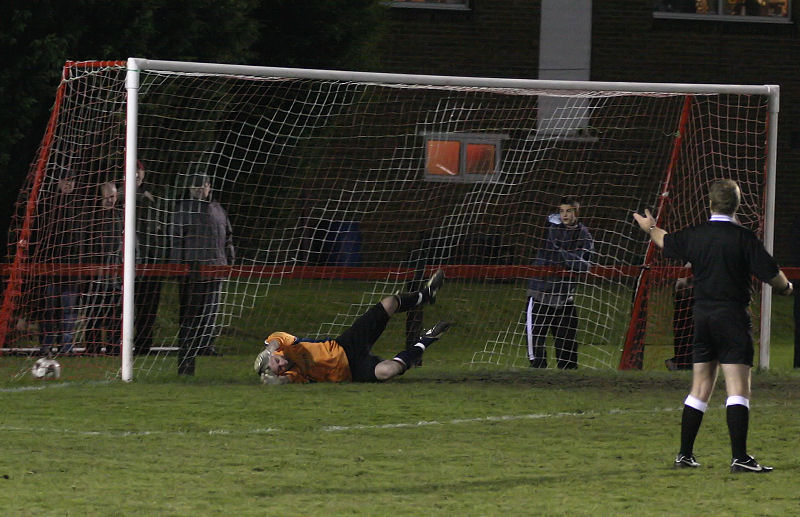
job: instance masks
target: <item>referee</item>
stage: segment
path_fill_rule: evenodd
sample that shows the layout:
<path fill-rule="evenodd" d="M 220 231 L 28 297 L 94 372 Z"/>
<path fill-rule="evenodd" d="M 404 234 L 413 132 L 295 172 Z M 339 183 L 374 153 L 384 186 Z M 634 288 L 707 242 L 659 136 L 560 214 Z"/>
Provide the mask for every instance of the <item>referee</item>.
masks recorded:
<path fill-rule="evenodd" d="M 693 359 L 693 375 L 691 391 L 685 400 L 681 424 L 681 448 L 674 462 L 674 467 L 699 467 L 692 450 L 721 365 L 727 390 L 726 413 L 732 452 L 731 472 L 770 472 L 773 468 L 761 465 L 747 453 L 747 440 L 751 386 L 751 368 L 753 364 L 754 350 L 749 306 L 752 293 L 751 275 L 769 284 L 781 295 L 792 295 L 793 287 L 754 233 L 738 224 L 735 215 L 741 200 L 741 190 L 733 180 L 719 180 L 712 184 L 709 192 L 711 216 L 709 222 L 670 233 L 657 227 L 655 219 L 647 209 L 644 216 L 635 213 L 634 218 L 640 227 L 663 252 L 664 256 L 691 263 L 694 280 L 695 303 L 693 309 L 695 333 Z"/>

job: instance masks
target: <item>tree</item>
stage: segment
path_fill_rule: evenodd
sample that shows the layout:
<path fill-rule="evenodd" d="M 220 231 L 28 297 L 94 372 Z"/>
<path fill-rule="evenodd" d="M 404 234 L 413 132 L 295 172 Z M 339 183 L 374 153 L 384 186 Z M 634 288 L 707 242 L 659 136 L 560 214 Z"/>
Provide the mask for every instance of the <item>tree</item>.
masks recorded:
<path fill-rule="evenodd" d="M 180 2 L 165 0 L 125 0 L 110 2 L 99 0 L 75 0 L 68 2 L 57 0 L 7 0 L 0 6 L 0 45 L 8 50 L 4 62 L 4 72 L 0 77 L 0 172 L 0 224 L 4 234 L 19 188 L 33 158 L 45 126 L 64 62 L 69 59 L 123 59 L 131 55 L 144 55 L 151 58 L 226 61 L 253 57 L 249 50 L 258 36 L 258 24 L 251 14 L 258 0 L 199 0 Z M 6 242 L 2 239 L 0 243 L 4 249 Z"/>
<path fill-rule="evenodd" d="M 68 60 L 118 60 L 133 56 L 155 59 L 201 61 L 262 65 L 328 68 L 370 66 L 377 62 L 374 45 L 379 37 L 385 10 L 383 0 L 351 0 L 344 2 L 324 0 L 118 0 L 111 2 L 104 0 L 6 0 L 0 4 L 0 48 L 6 49 L 3 72 L 0 76 L 0 231 L 5 236 L 17 194 L 42 137 L 64 62 Z M 0 253 L 5 256 L 6 239 L 0 237 Z"/>
<path fill-rule="evenodd" d="M 342 69 L 359 70 L 374 69 L 378 64 L 377 43 L 384 34 L 387 18 L 387 8 L 385 0 L 349 0 L 345 1 L 329 0 L 269 0 L 260 2 L 254 13 L 260 23 L 259 37 L 253 50 L 257 53 L 256 65 L 305 68 Z"/>

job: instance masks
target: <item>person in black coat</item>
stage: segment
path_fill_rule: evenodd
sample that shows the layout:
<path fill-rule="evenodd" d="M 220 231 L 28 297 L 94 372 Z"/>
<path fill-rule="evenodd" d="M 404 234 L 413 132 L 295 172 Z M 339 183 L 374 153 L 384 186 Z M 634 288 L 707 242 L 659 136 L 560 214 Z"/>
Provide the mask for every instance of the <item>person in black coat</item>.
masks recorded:
<path fill-rule="evenodd" d="M 210 179 L 203 170 L 195 170 L 187 179 L 188 198 L 177 201 L 169 234 L 171 242 L 170 253 L 171 263 L 189 264 L 189 272 L 179 280 L 179 374 L 194 374 L 194 360 L 197 355 L 217 355 L 214 342 L 218 334 L 217 317 L 219 312 L 221 291 L 227 274 L 213 271 L 209 266 L 231 266 L 235 257 L 232 239 L 232 228 L 226 212 L 220 204 L 211 197 L 212 189 Z"/>

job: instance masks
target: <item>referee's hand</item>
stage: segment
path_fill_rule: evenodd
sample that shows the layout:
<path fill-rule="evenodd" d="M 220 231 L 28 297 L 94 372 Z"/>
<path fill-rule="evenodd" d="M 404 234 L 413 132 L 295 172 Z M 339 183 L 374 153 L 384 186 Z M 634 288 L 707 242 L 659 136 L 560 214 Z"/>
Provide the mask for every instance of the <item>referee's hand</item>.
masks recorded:
<path fill-rule="evenodd" d="M 633 217 L 637 223 L 643 231 L 649 234 L 652 228 L 656 226 L 656 221 L 649 209 L 645 209 L 644 216 L 636 212 L 633 213 Z"/>

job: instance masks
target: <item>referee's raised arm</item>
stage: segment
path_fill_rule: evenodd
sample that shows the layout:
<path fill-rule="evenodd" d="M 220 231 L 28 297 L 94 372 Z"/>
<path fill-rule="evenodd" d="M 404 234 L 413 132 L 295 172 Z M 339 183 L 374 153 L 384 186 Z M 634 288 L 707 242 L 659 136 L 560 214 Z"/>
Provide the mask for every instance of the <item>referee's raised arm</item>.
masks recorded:
<path fill-rule="evenodd" d="M 634 211 L 633 216 L 636 222 L 643 231 L 648 234 L 652 242 L 660 248 L 664 249 L 664 238 L 667 234 L 666 231 L 656 226 L 656 220 L 649 209 L 645 209 L 644 216 Z M 777 274 L 767 281 L 778 295 L 788 296 L 793 294 L 793 285 L 788 279 L 782 270 L 779 270 Z"/>
<path fill-rule="evenodd" d="M 664 237 L 667 233 L 666 231 L 656 226 L 656 221 L 649 209 L 645 209 L 645 215 L 643 216 L 638 213 L 634 212 L 633 216 L 640 228 L 649 235 L 651 240 L 660 248 L 664 248 Z"/>
<path fill-rule="evenodd" d="M 695 468 L 700 466 L 694 455 L 694 445 L 720 369 L 725 377 L 726 398 L 726 416 L 732 452 L 730 471 L 737 473 L 766 473 L 774 470 L 757 462 L 747 451 L 751 390 L 751 369 L 754 363 L 754 347 L 750 307 L 753 291 L 752 280 L 753 276 L 775 288 L 777 294 L 791 295 L 793 287 L 774 259 L 754 233 L 737 222 L 736 213 L 741 203 L 741 190 L 736 182 L 723 178 L 712 183 L 709 189 L 710 218 L 707 222 L 668 233 L 656 226 L 656 220 L 647 209 L 644 214 L 634 213 L 633 217 L 639 226 L 662 251 L 664 257 L 691 263 L 693 278 L 693 370 L 691 391 L 685 400 L 681 419 L 680 450 L 673 463 L 675 468 Z"/>

